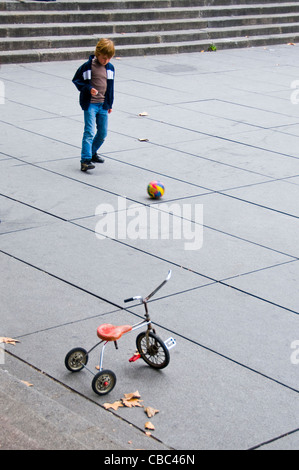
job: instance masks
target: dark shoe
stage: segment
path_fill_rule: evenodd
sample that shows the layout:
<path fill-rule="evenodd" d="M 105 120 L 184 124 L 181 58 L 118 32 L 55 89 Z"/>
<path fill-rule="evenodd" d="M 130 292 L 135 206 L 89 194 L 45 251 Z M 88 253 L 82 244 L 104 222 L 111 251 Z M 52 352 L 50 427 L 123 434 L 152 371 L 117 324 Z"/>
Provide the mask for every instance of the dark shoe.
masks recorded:
<path fill-rule="evenodd" d="M 81 162 L 81 171 L 87 172 L 85 171 L 93 169 L 96 167 L 89 161 L 85 161 L 87 162 Z"/>
<path fill-rule="evenodd" d="M 91 161 L 95 163 L 104 163 L 105 159 L 104 161 L 104 158 L 103 158 L 96 153 L 95 153 L 92 157 Z"/>

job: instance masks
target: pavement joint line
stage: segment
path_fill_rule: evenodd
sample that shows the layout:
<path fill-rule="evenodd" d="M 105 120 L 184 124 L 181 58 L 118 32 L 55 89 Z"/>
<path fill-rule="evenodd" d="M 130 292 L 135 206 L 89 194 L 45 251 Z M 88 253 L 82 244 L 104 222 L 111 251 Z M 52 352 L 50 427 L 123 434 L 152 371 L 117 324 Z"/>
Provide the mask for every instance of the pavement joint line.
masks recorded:
<path fill-rule="evenodd" d="M 293 434 L 297 432 L 299 432 L 299 428 L 295 429 L 286 433 L 280 435 L 276 437 L 269 440 L 263 442 L 259 444 L 248 449 L 249 450 L 256 450 L 264 446 L 274 442 L 278 440 Z"/>
<path fill-rule="evenodd" d="M 220 102 L 221 103 L 231 104 L 244 108 L 253 109 L 251 110 L 266 112 L 264 113 L 269 113 L 270 115 L 274 115 L 273 114 L 278 116 L 291 117 L 289 114 L 283 113 L 277 111 L 273 111 L 265 108 L 260 108 L 256 106 L 251 106 L 247 104 L 239 103 L 232 101 L 216 98 L 215 100 Z"/>
<path fill-rule="evenodd" d="M 221 193 L 220 191 L 219 194 L 247 203 L 252 205 L 266 209 L 274 212 L 278 214 L 280 214 L 297 219 L 299 218 L 299 216 L 297 216 L 293 214 L 287 213 L 283 211 L 279 210 L 260 204 L 237 197 L 233 195 L 227 194 L 226 194 L 223 189 Z"/>

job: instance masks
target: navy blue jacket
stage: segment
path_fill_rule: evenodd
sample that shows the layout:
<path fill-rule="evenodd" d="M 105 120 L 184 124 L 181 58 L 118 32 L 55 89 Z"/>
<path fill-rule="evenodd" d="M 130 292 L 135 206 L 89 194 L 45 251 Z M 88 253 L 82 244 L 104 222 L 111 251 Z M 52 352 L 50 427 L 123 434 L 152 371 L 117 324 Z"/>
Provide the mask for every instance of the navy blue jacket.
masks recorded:
<path fill-rule="evenodd" d="M 90 92 L 92 88 L 91 81 L 91 71 L 92 59 L 96 56 L 92 55 L 89 58 L 89 60 L 79 67 L 74 76 L 72 81 L 80 92 L 79 101 L 80 105 L 83 110 L 87 110 L 90 104 L 91 98 L 91 94 Z M 114 99 L 114 67 L 110 62 L 106 65 L 107 75 L 107 88 L 104 99 L 103 108 L 107 110 L 112 108 L 113 103 Z"/>

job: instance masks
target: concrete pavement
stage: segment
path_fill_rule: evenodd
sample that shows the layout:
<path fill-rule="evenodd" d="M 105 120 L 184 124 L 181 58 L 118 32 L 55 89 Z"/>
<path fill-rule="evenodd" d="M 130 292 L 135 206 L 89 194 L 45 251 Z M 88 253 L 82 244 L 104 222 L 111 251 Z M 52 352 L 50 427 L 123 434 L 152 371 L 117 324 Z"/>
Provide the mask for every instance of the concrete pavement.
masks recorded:
<path fill-rule="evenodd" d="M 109 118 L 109 135 L 102 149 L 105 162 L 86 174 L 79 170 L 83 117 L 71 78 L 82 61 L 5 65 L 0 68 L 1 85 L 5 92 L 1 110 L 0 178 L 1 182 L 1 336 L 19 339 L 17 345 L 6 345 L 0 368 L 1 426 L 0 448 L 168 450 L 235 449 L 299 449 L 299 366 L 298 301 L 299 169 L 298 46 L 281 46 L 177 55 L 113 59 L 116 70 L 115 106 Z M 64 368 L 64 355 L 73 347 L 91 348 L 97 341 L 96 330 L 100 323 L 133 324 L 144 314 L 141 306 L 123 304 L 123 300 L 134 295 L 147 296 L 165 277 L 171 268 L 173 277 L 148 305 L 159 336 L 176 338 L 169 366 L 157 372 L 140 361 L 128 362 L 135 350 L 134 334 L 125 335 L 119 342 L 119 350 L 107 350 L 104 366 L 116 372 L 117 385 L 107 397 L 98 397 L 91 388 L 92 375 L 86 370 L 73 375 Z M 138 389 L 144 405 L 160 410 L 151 420 L 156 429 L 147 437 L 143 426 L 148 419 L 142 407 L 106 411 L 102 404 L 115 401 Z M 153 203 L 145 193 L 149 180 L 163 180 L 166 190 L 163 200 Z M 89 369 L 95 370 L 99 353 L 90 356 Z M 169 229 L 161 215 L 171 213 Z M 203 227 L 197 216 L 203 208 Z"/>

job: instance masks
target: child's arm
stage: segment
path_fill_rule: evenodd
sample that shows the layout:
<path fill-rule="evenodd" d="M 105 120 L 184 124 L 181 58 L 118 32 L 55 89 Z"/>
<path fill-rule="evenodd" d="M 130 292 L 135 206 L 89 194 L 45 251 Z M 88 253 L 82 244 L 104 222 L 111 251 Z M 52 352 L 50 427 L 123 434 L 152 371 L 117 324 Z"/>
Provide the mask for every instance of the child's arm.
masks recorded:
<path fill-rule="evenodd" d="M 76 87 L 80 92 L 84 89 L 87 91 L 87 89 L 90 93 L 92 89 L 92 87 L 89 82 L 87 84 L 84 78 L 84 74 L 82 72 L 82 67 L 84 66 L 81 66 L 76 72 L 72 80 L 72 81 Z"/>

